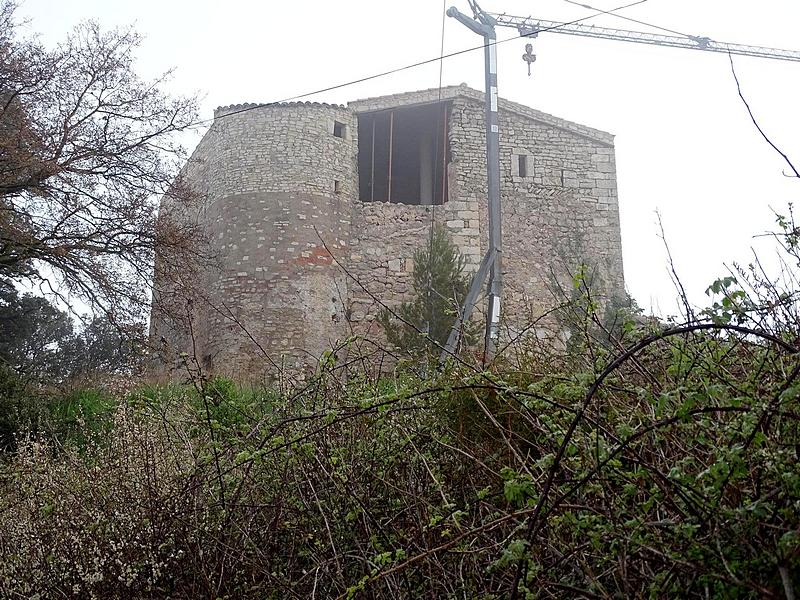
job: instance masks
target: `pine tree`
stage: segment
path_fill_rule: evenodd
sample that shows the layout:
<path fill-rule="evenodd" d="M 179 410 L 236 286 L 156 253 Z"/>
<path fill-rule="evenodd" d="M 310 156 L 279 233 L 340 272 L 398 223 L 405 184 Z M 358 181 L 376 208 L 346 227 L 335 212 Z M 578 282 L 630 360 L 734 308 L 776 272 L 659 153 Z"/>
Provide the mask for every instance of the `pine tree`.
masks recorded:
<path fill-rule="evenodd" d="M 386 333 L 388 343 L 418 358 L 439 355 L 447 340 L 456 318 L 462 308 L 470 283 L 468 277 L 463 274 L 466 260 L 456 245 L 452 242 L 443 226 L 435 225 L 431 232 L 429 243 L 415 251 L 413 256 L 414 266 L 412 286 L 413 296 L 411 301 L 402 304 L 395 310 L 396 318 L 389 310 L 384 310 L 378 318 Z"/>

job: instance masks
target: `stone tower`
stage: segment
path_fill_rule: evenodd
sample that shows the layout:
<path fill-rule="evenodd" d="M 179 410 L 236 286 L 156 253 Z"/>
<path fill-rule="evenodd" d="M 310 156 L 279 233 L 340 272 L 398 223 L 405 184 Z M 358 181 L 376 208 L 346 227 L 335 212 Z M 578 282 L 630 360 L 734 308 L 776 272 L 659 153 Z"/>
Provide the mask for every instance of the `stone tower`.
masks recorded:
<path fill-rule="evenodd" d="M 201 141 L 187 167 L 186 177 L 206 198 L 201 216 L 217 254 L 217 266 L 201 274 L 199 297 L 193 307 L 192 341 L 170 334 L 176 349 L 191 350 L 205 369 L 234 375 L 257 372 L 271 359 L 285 367 L 309 361 L 305 348 L 325 348 L 342 335 L 347 284 L 332 257 L 346 247 L 350 232 L 350 205 L 342 199 L 355 195 L 357 143 L 352 112 L 326 104 L 297 103 L 274 106 L 238 105 L 217 109 L 213 125 Z M 164 325 L 154 318 L 154 335 Z"/>
<path fill-rule="evenodd" d="M 173 298 L 192 323 L 172 322 L 163 316 L 164 295 L 155 295 L 150 337 L 162 346 L 163 364 L 170 365 L 179 351 L 191 354 L 208 371 L 251 377 L 280 369 L 312 365 L 335 340 L 356 334 L 380 340 L 374 317 L 384 305 L 393 306 L 409 298 L 414 250 L 427 242 L 432 222 L 444 225 L 474 272 L 486 248 L 486 180 L 482 94 L 463 85 L 355 101 L 346 107 L 323 104 L 237 105 L 216 109 L 214 123 L 200 142 L 183 174 L 206 200 L 198 217 L 217 254 L 217 266 L 203 271 L 196 285 L 197 299 Z M 499 104 L 504 250 L 504 336 L 559 337 L 564 333 L 550 312 L 556 302 L 554 290 L 571 290 L 573 273 L 589 265 L 598 301 L 624 295 L 613 136 L 503 99 Z M 170 288 L 156 273 L 156 289 Z"/>

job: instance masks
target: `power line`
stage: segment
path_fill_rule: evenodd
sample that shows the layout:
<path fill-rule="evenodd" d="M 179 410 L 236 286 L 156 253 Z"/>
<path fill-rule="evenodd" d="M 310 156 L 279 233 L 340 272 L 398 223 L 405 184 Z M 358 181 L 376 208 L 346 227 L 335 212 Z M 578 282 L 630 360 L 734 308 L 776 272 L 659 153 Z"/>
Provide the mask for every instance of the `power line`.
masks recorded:
<path fill-rule="evenodd" d="M 443 74 L 443 66 L 445 34 L 446 12 L 446 4 L 447 0 L 442 0 L 442 14 L 441 33 L 440 42 L 439 75 L 438 85 L 439 87 L 439 100 L 441 100 L 441 93 Z"/>
<path fill-rule="evenodd" d="M 523 36 L 527 35 L 534 36 L 543 31 L 551 31 L 556 34 L 575 35 L 607 40 L 620 41 L 669 47 L 739 55 L 770 59 L 800 62 L 800 52 L 796 51 L 714 41 L 710 37 L 692 36 L 684 34 L 676 35 L 669 35 L 647 31 L 633 31 L 582 24 L 565 24 L 556 22 L 504 14 L 488 13 L 498 26 L 514 28 Z M 659 27 L 643 21 L 636 21 L 650 27 Z"/>
<path fill-rule="evenodd" d="M 588 10 L 596 11 L 602 14 L 607 14 L 616 18 L 632 22 L 666 32 L 674 34 L 691 39 L 697 39 L 697 36 L 695 36 L 678 31 L 626 16 L 617 14 L 612 11 L 608 11 L 601 9 L 573 0 L 562 0 L 566 3 L 584 8 Z"/>
<path fill-rule="evenodd" d="M 226 113 L 218 118 L 229 117 L 249 111 L 281 104 L 297 100 L 322 93 L 339 89 L 423 66 L 485 48 L 486 44 L 476 46 L 452 52 L 364 77 L 271 102 L 251 105 Z M 580 23 L 605 14 L 611 14 L 646 2 L 649 0 L 638 0 L 607 11 L 598 11 L 593 14 L 573 20 L 559 23 L 540 30 L 536 33 L 552 31 L 563 27 Z M 524 36 L 515 36 L 494 42 L 494 46 L 518 39 Z M 201 125 L 213 122 L 216 118 L 204 119 L 191 124 L 191 126 Z"/>

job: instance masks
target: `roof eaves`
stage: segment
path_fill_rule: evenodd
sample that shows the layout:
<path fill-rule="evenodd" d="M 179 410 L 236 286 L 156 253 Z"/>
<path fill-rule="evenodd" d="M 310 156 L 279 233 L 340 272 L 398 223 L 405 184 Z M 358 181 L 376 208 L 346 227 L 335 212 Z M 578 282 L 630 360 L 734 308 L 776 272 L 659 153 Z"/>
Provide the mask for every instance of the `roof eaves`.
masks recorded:
<path fill-rule="evenodd" d="M 394 107 L 413 105 L 453 99 L 459 97 L 478 102 L 483 103 L 485 94 L 464 84 L 460 85 L 437 88 L 366 98 L 349 102 L 347 107 L 357 112 L 369 112 L 388 109 Z M 557 128 L 608 145 L 613 145 L 614 136 L 610 133 L 566 120 L 512 101 L 500 98 L 499 104 L 500 108 L 514 113 L 537 122 Z"/>
<path fill-rule="evenodd" d="M 465 84 L 454 86 L 445 86 L 441 88 L 430 88 L 422 90 L 403 92 L 395 94 L 376 96 L 358 99 L 348 102 L 347 106 L 357 112 L 367 112 L 373 110 L 372 106 L 377 105 L 398 106 L 436 101 L 440 99 L 443 100 L 452 98 L 459 95 L 462 89 L 468 89 Z"/>
<path fill-rule="evenodd" d="M 315 108 L 338 109 L 346 109 L 344 105 L 307 101 L 295 101 L 291 102 L 253 103 L 234 104 L 217 107 L 214 111 L 215 118 L 221 116 L 239 113 L 262 108 L 283 108 L 302 107 Z"/>

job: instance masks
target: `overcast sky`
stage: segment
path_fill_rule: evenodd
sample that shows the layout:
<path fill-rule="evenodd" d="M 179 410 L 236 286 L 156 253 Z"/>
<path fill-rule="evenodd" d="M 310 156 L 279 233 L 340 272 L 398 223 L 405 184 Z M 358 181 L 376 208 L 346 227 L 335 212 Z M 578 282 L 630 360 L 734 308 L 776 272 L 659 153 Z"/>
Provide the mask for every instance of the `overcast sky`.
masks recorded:
<path fill-rule="evenodd" d="M 533 41 L 538 59 L 529 78 L 521 57 L 526 41 L 518 39 L 499 45 L 499 95 L 543 111 L 615 134 L 625 274 L 628 290 L 647 311 L 674 315 L 677 305 L 655 216 L 660 211 L 677 270 L 692 301 L 703 304 L 705 288 L 734 261 L 749 262 L 754 245 L 763 256 L 773 252 L 760 234 L 774 229 L 773 210 L 781 211 L 800 194 L 800 182 L 781 175 L 786 166 L 758 135 L 738 97 L 726 55 L 548 34 Z M 276 101 L 440 55 L 443 7 L 453 5 L 468 13 L 466 0 L 341 1 L 185 0 L 24 0 L 20 13 L 30 18 L 29 31 L 54 45 L 79 21 L 91 18 L 108 28 L 131 24 L 146 37 L 138 56 L 140 72 L 148 78 L 175 67 L 170 92 L 203 95 L 202 116 L 211 118 L 214 107 L 231 103 Z M 800 4 L 795 0 L 703 0 L 649 0 L 621 14 L 694 35 L 702 35 L 720 41 L 800 50 Z M 764 130 L 800 166 L 800 63 L 739 57 L 734 59 L 743 90 Z M 341 103 L 360 98 L 439 86 L 439 64 L 433 64 L 314 96 L 308 99 Z M 560 0 L 484 0 L 485 10 L 560 21 L 586 16 L 590 12 Z M 443 85 L 464 84 L 483 90 L 483 58 L 480 50 L 444 60 Z M 444 28 L 445 54 L 480 44 L 480 38 L 449 17 Z M 605 16 L 587 21 L 596 25 L 644 30 L 641 26 Z M 606 11 L 626 2 L 605 0 L 585 1 Z M 514 37 L 514 30 L 499 30 L 499 39 Z"/>

